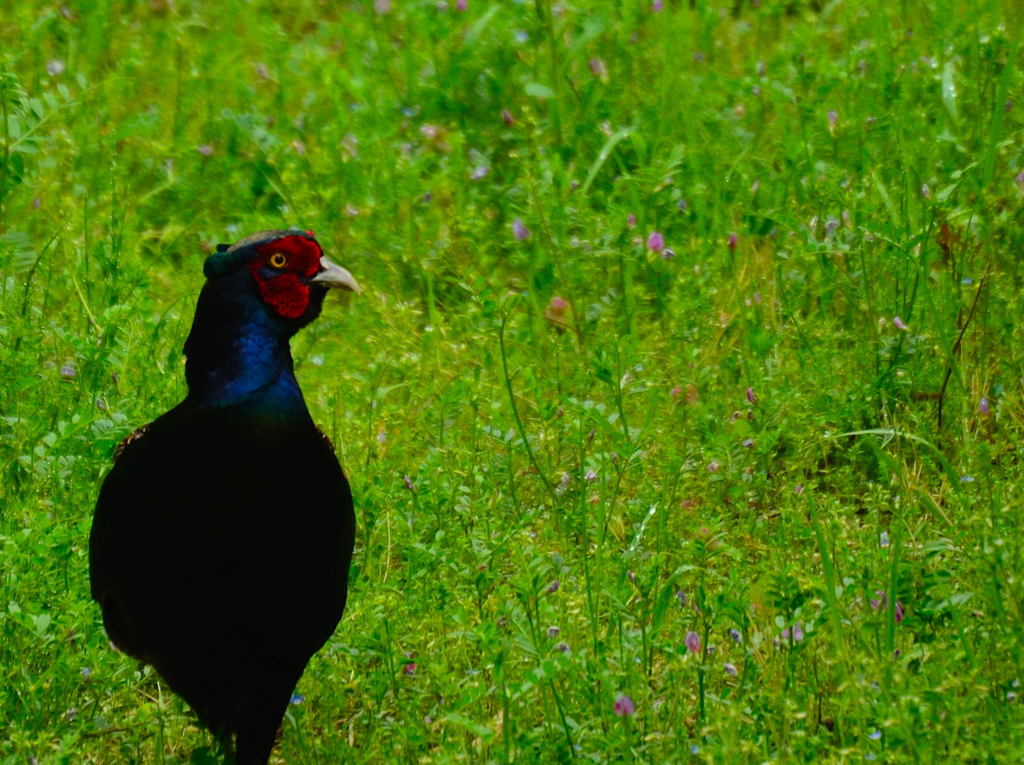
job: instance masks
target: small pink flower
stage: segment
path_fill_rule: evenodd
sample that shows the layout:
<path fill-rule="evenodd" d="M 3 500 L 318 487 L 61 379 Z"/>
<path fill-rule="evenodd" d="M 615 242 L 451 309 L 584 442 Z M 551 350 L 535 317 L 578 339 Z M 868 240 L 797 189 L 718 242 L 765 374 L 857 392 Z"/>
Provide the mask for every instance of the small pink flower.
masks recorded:
<path fill-rule="evenodd" d="M 757 404 L 757 399 L 753 387 L 748 387 L 746 390 L 746 398 L 750 404 Z"/>
<path fill-rule="evenodd" d="M 197 152 L 204 156 L 208 157 L 214 155 L 214 150 L 212 146 L 208 144 L 204 144 L 197 147 Z"/>
<path fill-rule="evenodd" d="M 687 649 L 691 652 L 696 654 L 701 652 L 701 641 L 700 636 L 693 630 L 687 632 L 684 642 Z"/>
<path fill-rule="evenodd" d="M 656 13 L 663 10 L 663 0 L 653 0 L 651 8 L 652 12 Z"/>
<path fill-rule="evenodd" d="M 415 675 L 416 671 L 416 662 L 409 662 L 404 665 L 403 669 L 405 674 L 411 676 Z"/>
<path fill-rule="evenodd" d="M 627 217 L 627 225 L 631 228 L 636 226 L 637 220 L 636 215 L 631 213 Z"/>
<path fill-rule="evenodd" d="M 661 252 L 665 247 L 665 241 L 663 235 L 657 231 L 652 231 L 647 239 L 646 244 L 648 250 L 655 253 Z"/>
<path fill-rule="evenodd" d="M 727 246 L 732 252 L 736 249 L 738 241 L 737 233 L 730 233 L 727 240 Z"/>
<path fill-rule="evenodd" d="M 468 4 L 467 0 L 457 0 L 455 7 L 458 12 L 464 12 L 467 8 Z"/>
<path fill-rule="evenodd" d="M 633 701 L 628 695 L 622 694 L 617 697 L 614 703 L 613 710 L 615 715 L 621 717 L 627 717 L 635 715 L 635 706 Z"/>

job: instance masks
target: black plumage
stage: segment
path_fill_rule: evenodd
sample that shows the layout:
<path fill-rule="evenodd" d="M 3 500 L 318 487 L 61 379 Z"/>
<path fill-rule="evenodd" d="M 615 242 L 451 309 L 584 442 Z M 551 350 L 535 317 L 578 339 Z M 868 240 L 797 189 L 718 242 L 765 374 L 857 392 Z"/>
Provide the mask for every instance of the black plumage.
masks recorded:
<path fill-rule="evenodd" d="M 351 490 L 330 444 L 313 423 L 293 373 L 288 339 L 317 316 L 329 287 L 359 290 L 349 272 L 327 261 L 311 232 L 273 231 L 255 234 L 207 259 L 206 278 L 186 347 L 188 395 L 179 405 L 125 440 L 99 494 L 90 540 L 90 574 L 93 596 L 101 605 L 106 632 L 118 649 L 154 666 L 170 687 L 187 701 L 204 724 L 234 750 L 238 764 L 266 763 L 294 688 L 310 657 L 328 640 L 343 613 L 355 530 Z"/>

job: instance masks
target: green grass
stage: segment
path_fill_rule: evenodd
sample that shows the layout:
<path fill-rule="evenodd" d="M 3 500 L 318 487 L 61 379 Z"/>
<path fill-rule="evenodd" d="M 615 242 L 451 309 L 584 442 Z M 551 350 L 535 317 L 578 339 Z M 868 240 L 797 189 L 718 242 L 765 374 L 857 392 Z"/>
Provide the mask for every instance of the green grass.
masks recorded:
<path fill-rule="evenodd" d="M 385 14 L 369 3 L 295 3 L 97 0 L 90 3 L 12 3 L 0 25 L 0 762 L 210 762 L 210 738 L 155 674 L 110 649 L 87 585 L 87 539 L 93 503 L 116 442 L 184 395 L 181 349 L 210 247 L 262 228 L 309 227 L 366 288 L 362 297 L 332 304 L 293 344 L 310 410 L 335 443 L 354 488 L 359 530 L 348 613 L 302 680 L 277 753 L 283 762 L 550 762 L 571 760 L 664 762 L 1009 762 L 1023 750 L 1024 469 L 1016 446 L 1024 434 L 1024 260 L 1024 54 L 1019 16 L 1012 3 L 861 1 L 664 2 L 483 2 L 394 0 Z M 661 232 L 674 257 L 646 249 L 650 232 Z M 632 699 L 635 714 L 615 715 L 620 696 Z"/>

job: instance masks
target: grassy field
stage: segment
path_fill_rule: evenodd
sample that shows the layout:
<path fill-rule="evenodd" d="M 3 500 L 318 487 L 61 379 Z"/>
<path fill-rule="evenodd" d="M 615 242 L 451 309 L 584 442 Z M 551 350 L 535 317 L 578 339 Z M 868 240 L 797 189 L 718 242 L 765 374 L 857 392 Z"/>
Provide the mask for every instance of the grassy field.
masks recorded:
<path fill-rule="evenodd" d="M 394 0 L 299 3 L 99 0 L 64 4 L 39 0 L 4 6 L 0 36 L 0 763 L 212 762 L 210 737 L 152 672 L 110 649 L 87 585 L 87 540 L 94 498 L 116 442 L 184 396 L 182 345 L 211 247 L 263 228 L 308 227 L 366 289 L 362 297 L 334 302 L 292 345 L 311 412 L 334 442 L 354 488 L 359 529 L 348 613 L 305 673 L 284 726 L 279 762 L 996 762 L 1018 761 L 1024 748 L 1023 467 L 1016 444 L 1024 432 L 1024 45 L 1015 3 L 893 0 L 628 1 Z"/>

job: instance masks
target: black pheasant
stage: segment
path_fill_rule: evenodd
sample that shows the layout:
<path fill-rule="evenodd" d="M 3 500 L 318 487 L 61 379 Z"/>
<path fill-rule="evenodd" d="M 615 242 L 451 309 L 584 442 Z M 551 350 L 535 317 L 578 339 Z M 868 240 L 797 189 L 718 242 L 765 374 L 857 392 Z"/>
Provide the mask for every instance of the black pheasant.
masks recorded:
<path fill-rule="evenodd" d="M 312 232 L 270 231 L 251 235 L 209 257 L 191 331 L 185 345 L 188 394 L 178 406 L 126 438 L 99 494 L 90 539 L 91 594 L 100 604 L 107 633 L 118 649 L 154 666 L 170 687 L 187 701 L 204 724 L 246 764 L 267 762 L 293 690 L 309 659 L 329 639 L 344 611 L 355 529 L 350 488 L 328 440 L 313 423 L 294 374 L 289 339 L 319 315 L 328 288 L 360 289 L 347 270 L 327 261 Z"/>

